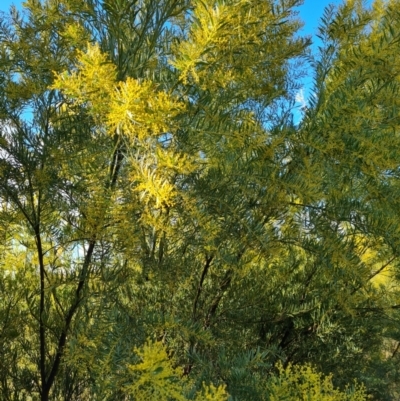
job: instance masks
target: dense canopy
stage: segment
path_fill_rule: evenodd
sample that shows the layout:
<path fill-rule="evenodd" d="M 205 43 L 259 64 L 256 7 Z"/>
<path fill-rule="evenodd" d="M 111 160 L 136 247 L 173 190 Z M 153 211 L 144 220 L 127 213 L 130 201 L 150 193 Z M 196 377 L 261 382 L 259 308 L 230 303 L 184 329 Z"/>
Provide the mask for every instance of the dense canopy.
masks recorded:
<path fill-rule="evenodd" d="M 0 398 L 5 401 L 92 400 L 336 401 L 397 400 L 400 395 L 400 24 L 400 0 L 376 0 L 369 7 L 360 0 L 351 0 L 326 8 L 319 27 L 320 48 L 309 47 L 315 38 L 301 37 L 300 0 L 27 0 L 22 11 L 12 8 L 0 18 Z M 311 95 L 304 106 L 295 102 L 306 78 L 312 79 Z"/>

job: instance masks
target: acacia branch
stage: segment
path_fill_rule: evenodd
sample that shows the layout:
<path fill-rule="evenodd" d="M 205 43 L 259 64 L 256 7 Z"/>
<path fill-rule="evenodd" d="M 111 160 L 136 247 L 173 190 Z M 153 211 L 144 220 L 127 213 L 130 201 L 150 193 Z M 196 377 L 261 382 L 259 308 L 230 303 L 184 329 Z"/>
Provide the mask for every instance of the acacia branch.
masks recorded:
<path fill-rule="evenodd" d="M 78 285 L 75 292 L 75 298 L 65 317 L 64 326 L 60 335 L 57 346 L 53 364 L 48 377 L 45 383 L 45 390 L 48 394 L 53 384 L 58 372 L 64 351 L 68 334 L 73 318 L 76 313 L 83 298 L 82 293 L 83 289 L 88 277 L 89 269 L 92 259 L 95 247 L 97 242 L 96 234 L 95 232 L 91 240 L 90 240 L 88 249 L 86 253 L 79 279 Z M 116 138 L 117 145 L 112 158 L 112 164 L 110 168 L 110 178 L 105 187 L 105 189 L 112 189 L 115 187 L 122 164 L 124 156 L 121 146 L 118 143 L 120 138 Z"/>
<path fill-rule="evenodd" d="M 207 329 L 210 325 L 211 320 L 214 316 L 221 300 L 224 295 L 226 291 L 229 287 L 231 283 L 233 274 L 233 270 L 229 269 L 226 273 L 224 278 L 221 284 L 219 289 L 218 294 L 214 299 L 208 310 L 207 317 L 204 326 Z"/>
<path fill-rule="evenodd" d="M 39 335 L 40 359 L 39 364 L 40 374 L 42 386 L 41 392 L 42 398 L 46 397 L 46 363 L 45 365 L 46 357 L 46 349 L 45 332 L 44 317 L 45 289 L 45 270 L 42 245 L 39 227 L 40 227 L 38 223 L 35 228 L 35 238 L 38 255 L 39 264 L 40 286 L 39 316 Z"/>
<path fill-rule="evenodd" d="M 397 258 L 397 255 L 395 255 L 384 264 L 376 271 L 370 275 L 367 279 L 367 283 L 369 281 L 380 273 L 390 264 Z M 353 295 L 364 286 L 362 284 L 352 290 L 351 295 Z"/>
<path fill-rule="evenodd" d="M 398 351 L 400 347 L 400 342 L 398 342 L 396 347 L 392 354 L 392 358 L 394 358 Z"/>
<path fill-rule="evenodd" d="M 88 275 L 88 272 L 96 242 L 94 238 L 89 245 L 82 268 L 79 281 L 77 288 L 75 292 L 75 299 L 73 303 L 70 307 L 66 316 L 64 326 L 58 341 L 57 349 L 54 360 L 52 368 L 46 382 L 46 386 L 49 391 L 58 372 L 58 371 L 65 346 L 68 332 L 73 318 L 77 310 L 82 299 L 82 295 L 81 294 Z"/>
<path fill-rule="evenodd" d="M 193 305 L 192 317 L 194 321 L 196 316 L 197 306 L 201 292 L 202 292 L 204 281 L 207 274 L 212 261 L 214 257 L 215 256 L 208 256 L 210 257 L 206 257 L 206 262 L 203 268 L 199 283 L 197 290 L 196 296 Z"/>

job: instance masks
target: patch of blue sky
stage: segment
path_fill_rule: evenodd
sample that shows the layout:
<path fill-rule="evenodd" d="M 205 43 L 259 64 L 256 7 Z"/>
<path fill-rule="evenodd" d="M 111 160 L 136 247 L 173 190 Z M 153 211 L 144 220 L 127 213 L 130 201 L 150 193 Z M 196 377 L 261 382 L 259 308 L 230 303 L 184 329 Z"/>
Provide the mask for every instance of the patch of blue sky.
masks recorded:
<path fill-rule="evenodd" d="M 320 39 L 317 37 L 319 25 L 325 9 L 329 4 L 340 4 L 342 1 L 318 0 L 305 0 L 303 4 L 295 9 L 299 12 L 299 17 L 304 23 L 304 25 L 300 31 L 299 34 L 303 36 L 310 36 L 312 41 L 311 49 L 312 53 L 316 52 L 321 43 Z M 293 112 L 295 125 L 302 120 L 302 111 L 306 107 L 311 91 L 313 81 L 313 77 L 311 71 L 307 71 L 307 75 L 302 80 L 302 86 L 296 95 L 296 106 L 297 106 Z"/>
<path fill-rule="evenodd" d="M 0 11 L 4 12 L 8 12 L 11 6 L 14 5 L 18 8 L 16 9 L 21 9 L 22 7 L 22 1 L 12 0 L 1 0 L 0 5 Z"/>
<path fill-rule="evenodd" d="M 310 36 L 312 41 L 311 50 L 312 54 L 317 54 L 318 48 L 322 46 L 322 42 L 318 37 L 318 29 L 321 23 L 321 18 L 324 14 L 324 9 L 330 5 L 338 6 L 347 0 L 305 0 L 303 4 L 297 8 L 300 19 L 304 22 L 304 26 L 299 33 L 303 36 Z M 312 92 L 313 80 L 313 74 L 311 70 L 303 79 L 302 86 L 296 96 L 296 108 L 294 111 L 294 121 L 296 125 L 301 121 L 302 115 L 302 111 L 307 105 L 308 101 L 313 94 Z M 364 0 L 366 5 L 367 6 L 371 6 L 374 0 Z"/>

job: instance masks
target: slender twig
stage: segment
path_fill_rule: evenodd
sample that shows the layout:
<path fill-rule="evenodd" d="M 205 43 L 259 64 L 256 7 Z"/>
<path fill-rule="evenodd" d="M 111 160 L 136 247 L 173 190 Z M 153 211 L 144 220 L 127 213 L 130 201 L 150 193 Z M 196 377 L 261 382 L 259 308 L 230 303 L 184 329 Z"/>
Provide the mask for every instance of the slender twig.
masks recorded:
<path fill-rule="evenodd" d="M 197 290 L 196 296 L 194 301 L 193 306 L 192 318 L 195 319 L 196 317 L 197 306 L 199 298 L 203 288 L 203 284 L 206 276 L 208 272 L 210 266 L 213 259 L 213 256 L 208 256 L 207 258 L 206 256 L 206 261 L 204 266 L 203 269 L 199 283 Z"/>

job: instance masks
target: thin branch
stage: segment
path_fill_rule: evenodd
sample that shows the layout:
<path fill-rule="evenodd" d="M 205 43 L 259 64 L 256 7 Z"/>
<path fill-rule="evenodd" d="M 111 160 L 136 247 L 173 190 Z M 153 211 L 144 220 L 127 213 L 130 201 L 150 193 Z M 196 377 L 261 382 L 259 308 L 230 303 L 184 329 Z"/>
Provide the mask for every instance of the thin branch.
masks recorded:
<path fill-rule="evenodd" d="M 367 283 L 369 281 L 380 273 L 391 263 L 399 256 L 395 255 L 384 264 L 376 271 L 370 275 L 367 279 Z M 354 288 L 350 295 L 353 295 L 364 286 L 362 284 L 355 288 Z"/>
<path fill-rule="evenodd" d="M 397 255 L 394 256 L 380 268 L 375 272 L 368 277 L 367 281 L 369 281 L 381 272 L 391 263 L 397 258 Z"/>
<path fill-rule="evenodd" d="M 392 358 L 394 358 L 400 348 L 400 342 L 398 342 L 396 347 L 392 354 Z"/>
<path fill-rule="evenodd" d="M 206 262 L 203 268 L 202 274 L 199 283 L 195 299 L 193 305 L 192 317 L 194 321 L 196 317 L 197 307 L 198 301 L 203 288 L 203 284 L 214 256 L 208 256 L 210 257 L 206 257 Z"/>
<path fill-rule="evenodd" d="M 64 326 L 59 338 L 54 359 L 53 364 L 46 382 L 46 390 L 48 394 L 53 384 L 59 369 L 66 343 L 68 333 L 74 316 L 83 298 L 82 292 L 88 276 L 90 266 L 97 241 L 96 234 L 94 234 L 92 239 L 90 240 L 83 264 L 79 279 L 78 285 L 75 292 L 75 299 L 69 309 L 65 318 Z M 112 159 L 113 162 L 110 168 L 110 178 L 108 182 L 105 186 L 105 190 L 114 188 L 116 184 L 124 156 L 120 146 L 116 146 Z M 116 143 L 118 143 L 118 138 L 116 138 Z"/>

